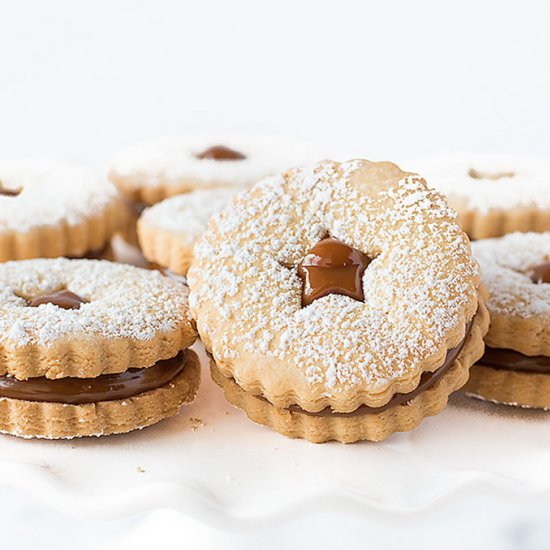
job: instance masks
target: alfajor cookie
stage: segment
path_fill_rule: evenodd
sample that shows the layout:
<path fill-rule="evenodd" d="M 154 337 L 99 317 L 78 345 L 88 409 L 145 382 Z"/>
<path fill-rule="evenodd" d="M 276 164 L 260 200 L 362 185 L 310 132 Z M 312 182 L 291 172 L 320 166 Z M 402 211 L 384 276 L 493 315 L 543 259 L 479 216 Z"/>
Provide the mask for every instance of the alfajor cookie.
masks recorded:
<path fill-rule="evenodd" d="M 222 188 L 236 189 L 252 185 L 264 177 L 278 173 L 290 167 L 317 160 L 319 153 L 306 144 L 294 140 L 252 136 L 205 136 L 166 137 L 133 146 L 119 152 L 112 161 L 108 176 L 126 198 L 128 209 L 128 224 L 123 234 L 128 243 L 137 244 L 136 221 L 146 206 L 154 204 L 166 198 L 199 190 Z"/>
<path fill-rule="evenodd" d="M 143 254 L 147 260 L 180 275 L 185 275 L 191 263 L 194 246 L 206 229 L 209 219 L 223 209 L 231 200 L 237 191 L 233 189 L 213 189 L 192 192 L 167 199 L 145 210 L 138 221 L 137 230 L 139 243 Z"/>
<path fill-rule="evenodd" d="M 466 384 L 469 368 L 481 355 L 488 322 L 477 264 L 471 255 L 469 241 L 456 222 L 456 216 L 441 195 L 429 189 L 422 177 L 402 172 L 395 164 L 355 160 L 343 163 L 323 161 L 308 169 L 294 169 L 267 179 L 233 198 L 232 205 L 213 218 L 198 245 L 187 277 L 191 289 L 190 306 L 205 347 L 212 356 L 212 375 L 231 403 L 243 409 L 253 421 L 264 424 L 290 437 L 302 437 L 314 442 L 336 441 L 383 440 L 395 432 L 414 429 L 426 416 L 437 414 L 445 407 L 449 394 Z"/>
<path fill-rule="evenodd" d="M 19 436 L 55 439 L 121 433 L 148 426 L 176 413 L 182 404 L 192 401 L 198 388 L 200 372 L 198 358 L 188 348 L 196 338 L 195 326 L 189 315 L 187 290 L 184 286 L 154 271 L 98 260 L 71 260 L 62 258 L 7 262 L 0 265 L 0 432 Z"/>
<path fill-rule="evenodd" d="M 541 159 L 522 157 L 457 153 L 441 155 L 412 162 L 411 166 L 427 179 L 428 184 L 447 195 L 450 205 L 457 210 L 462 228 L 472 239 L 497 237 L 516 231 L 526 232 L 533 231 L 541 232 L 550 230 L 550 195 L 547 191 L 550 184 L 550 163 Z"/>
<path fill-rule="evenodd" d="M 130 202 L 151 205 L 168 197 L 201 189 L 236 187 L 248 186 L 267 176 L 275 174 L 290 167 L 315 160 L 319 156 L 308 145 L 293 140 L 262 137 L 217 136 L 169 137 L 140 144 L 123 150 L 116 155 L 110 166 L 109 177 Z"/>
<path fill-rule="evenodd" d="M 524 407 L 550 409 L 550 233 L 515 233 L 498 239 L 483 240 L 473 244 L 473 251 L 481 266 L 483 280 L 490 294 L 487 304 L 491 317 L 491 324 L 486 339 L 485 354 L 471 370 L 471 378 L 464 389 L 468 394 L 495 402 Z"/>
<path fill-rule="evenodd" d="M 45 257 L 57 257 L 61 256 L 82 257 L 88 254 L 103 254 L 112 236 L 124 223 L 125 210 L 115 187 L 106 180 L 95 177 L 83 169 L 48 160 L 0 160 L 0 261 Z"/>

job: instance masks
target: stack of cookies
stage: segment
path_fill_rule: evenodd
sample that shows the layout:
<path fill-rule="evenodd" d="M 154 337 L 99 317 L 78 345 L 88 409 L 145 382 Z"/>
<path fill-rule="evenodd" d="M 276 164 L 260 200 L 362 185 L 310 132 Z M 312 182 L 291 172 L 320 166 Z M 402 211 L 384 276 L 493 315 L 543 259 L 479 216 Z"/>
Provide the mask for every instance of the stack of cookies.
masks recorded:
<path fill-rule="evenodd" d="M 250 419 L 287 436 L 317 442 L 381 441 L 396 432 L 411 430 L 446 407 L 450 394 L 461 389 L 476 397 L 520 407 L 550 408 L 550 290 L 550 197 L 546 190 L 550 171 L 544 162 L 495 157 L 451 156 L 419 160 L 416 166 L 428 179 L 388 162 L 320 160 L 308 147 L 284 140 L 224 138 L 164 139 L 122 151 L 111 164 L 108 181 L 51 161 L 0 161 L 0 432 L 26 437 L 63 438 L 122 433 L 153 424 L 176 413 L 196 396 L 200 380 L 200 361 L 190 348 L 199 334 L 209 357 L 211 375 L 230 403 L 243 410 Z M 116 262 L 108 245 L 117 231 L 140 246 L 151 270 Z"/>
<path fill-rule="evenodd" d="M 0 263 L 0 432 L 24 437 L 63 438 L 121 433 L 148 426 L 177 413 L 182 404 L 192 401 L 198 389 L 200 371 L 197 355 L 187 349 L 196 339 L 194 323 L 189 316 L 186 291 L 182 285 L 156 272 L 101 260 L 72 260 L 62 258 Z"/>
<path fill-rule="evenodd" d="M 532 408 L 550 409 L 550 284 L 550 233 L 514 233 L 501 238 L 484 240 L 474 243 L 473 250 L 481 265 L 484 281 L 490 292 L 488 306 L 491 313 L 491 326 L 486 339 L 487 347 L 484 356 L 473 369 L 471 377 L 465 389 L 471 395 L 499 403 Z"/>
<path fill-rule="evenodd" d="M 446 406 L 449 394 L 466 384 L 470 366 L 481 357 L 488 320 L 478 266 L 472 256 L 468 240 L 442 196 L 429 189 L 422 177 L 401 171 L 395 164 L 358 160 L 342 163 L 323 161 L 310 168 L 295 169 L 263 181 L 233 200 L 232 206 L 213 218 L 202 240 L 197 244 L 188 279 L 191 290 L 190 304 L 202 341 L 212 357 L 211 373 L 231 403 L 243 409 L 251 419 L 290 437 L 301 437 L 315 442 L 336 441 L 383 440 L 394 432 L 414 429 L 424 418 L 438 413 Z"/>

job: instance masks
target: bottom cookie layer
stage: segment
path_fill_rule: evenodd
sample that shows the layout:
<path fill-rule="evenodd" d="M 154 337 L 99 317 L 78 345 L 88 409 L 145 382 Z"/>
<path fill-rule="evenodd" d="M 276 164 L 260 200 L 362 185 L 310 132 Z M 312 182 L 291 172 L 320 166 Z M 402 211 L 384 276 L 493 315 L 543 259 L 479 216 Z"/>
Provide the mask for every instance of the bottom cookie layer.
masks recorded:
<path fill-rule="evenodd" d="M 470 378 L 463 391 L 471 396 L 502 404 L 527 408 L 537 408 L 550 410 L 550 374 L 526 372 L 495 368 L 478 363 L 471 369 Z"/>
<path fill-rule="evenodd" d="M 200 379 L 200 361 L 193 351 L 187 350 L 187 364 L 183 371 L 172 380 L 163 386 L 125 399 L 75 405 L 49 402 L 29 401 L 4 397 L 0 399 L 0 432 L 26 438 L 67 439 L 76 437 L 97 436 L 124 433 L 152 425 L 165 418 L 176 415 L 183 404 L 192 402 L 198 390 Z"/>
<path fill-rule="evenodd" d="M 488 315 L 485 305 L 480 301 L 478 312 L 474 318 L 472 324 L 461 351 L 448 371 L 431 386 L 405 404 L 397 405 L 382 412 L 352 415 L 332 415 L 319 416 L 295 410 L 277 408 L 264 398 L 247 393 L 233 380 L 222 375 L 213 360 L 211 360 L 211 373 L 214 380 L 223 390 L 226 398 L 233 405 L 244 410 L 250 420 L 269 427 L 282 434 L 292 438 L 303 438 L 315 443 L 321 443 L 333 440 L 345 443 L 353 443 L 361 440 L 380 441 L 399 431 L 409 431 L 417 427 L 425 417 L 436 415 L 446 406 L 450 394 L 463 386 L 468 378 L 468 372 L 472 364 L 480 358 L 484 350 L 483 339 L 488 327 Z"/>

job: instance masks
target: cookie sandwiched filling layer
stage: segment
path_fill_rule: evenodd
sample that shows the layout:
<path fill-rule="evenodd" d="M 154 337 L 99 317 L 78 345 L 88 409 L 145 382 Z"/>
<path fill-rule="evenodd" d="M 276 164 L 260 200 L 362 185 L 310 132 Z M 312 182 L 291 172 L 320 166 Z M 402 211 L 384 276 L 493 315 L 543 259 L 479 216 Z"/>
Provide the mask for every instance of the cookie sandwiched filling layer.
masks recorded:
<path fill-rule="evenodd" d="M 309 416 L 322 417 L 338 417 L 349 418 L 364 415 L 368 415 L 381 413 L 398 406 L 406 405 L 422 393 L 428 390 L 450 370 L 463 348 L 471 328 L 473 320 L 466 325 L 466 334 L 462 341 L 454 348 L 449 350 L 442 365 L 436 370 L 432 372 L 424 372 L 421 376 L 419 384 L 413 391 L 403 394 L 399 393 L 394 395 L 385 405 L 378 407 L 372 407 L 364 405 L 349 413 L 337 412 L 328 407 L 317 412 L 313 412 L 305 410 L 297 405 L 292 405 L 286 409 L 290 412 L 305 414 Z M 255 397 L 273 406 L 263 395 L 256 395 Z M 232 377 L 231 381 L 233 384 L 238 385 Z"/>
<path fill-rule="evenodd" d="M 69 259 L 92 259 L 90 260 L 106 259 L 110 260 L 113 259 L 113 252 L 110 240 L 101 248 L 96 250 L 92 250 L 87 252 L 80 256 L 65 256 Z"/>
<path fill-rule="evenodd" d="M 484 355 L 480 361 L 481 364 L 492 368 L 519 372 L 539 374 L 550 374 L 550 357 L 541 355 L 535 356 L 528 356 L 512 349 L 498 348 L 486 346 Z M 531 280 L 533 284 L 540 285 L 544 285 L 550 283 L 550 262 L 544 262 L 531 267 L 526 274 Z"/>
<path fill-rule="evenodd" d="M 484 355 L 480 361 L 480 364 L 496 369 L 508 370 L 518 372 L 542 374 L 550 374 L 550 357 L 544 356 L 528 356 L 513 350 L 486 347 Z"/>
<path fill-rule="evenodd" d="M 112 401 L 130 398 L 148 391 L 157 389 L 169 383 L 184 372 L 190 361 L 190 356 L 193 352 L 181 351 L 173 358 L 159 361 L 149 368 L 131 369 L 121 373 L 100 375 L 94 378 L 85 378 L 69 377 L 52 380 L 44 377 L 30 378 L 26 380 L 19 380 L 11 376 L 0 376 L 0 398 L 7 398 L 28 401 L 58 403 L 74 405 Z"/>

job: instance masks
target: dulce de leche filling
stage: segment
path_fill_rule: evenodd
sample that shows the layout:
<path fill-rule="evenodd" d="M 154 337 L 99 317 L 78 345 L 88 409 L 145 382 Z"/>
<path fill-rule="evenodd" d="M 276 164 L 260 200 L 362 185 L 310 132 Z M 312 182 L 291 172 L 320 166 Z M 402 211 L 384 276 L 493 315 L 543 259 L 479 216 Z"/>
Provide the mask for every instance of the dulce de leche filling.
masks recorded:
<path fill-rule="evenodd" d="M 224 145 L 214 145 L 199 153 L 195 155 L 196 158 L 202 160 L 229 161 L 235 161 L 247 159 L 245 155 L 239 151 L 234 150 Z"/>
<path fill-rule="evenodd" d="M 28 305 L 31 307 L 37 307 L 43 304 L 51 303 L 63 309 L 79 309 L 82 304 L 87 302 L 85 300 L 76 294 L 66 289 L 48 294 L 39 295 L 30 300 Z"/>
<path fill-rule="evenodd" d="M 21 193 L 21 189 L 10 189 L 4 188 L 2 187 L 2 183 L 0 180 L 0 196 L 12 197 L 16 197 Z"/>
<path fill-rule="evenodd" d="M 30 378 L 26 380 L 19 380 L 10 376 L 0 376 L 0 397 L 29 401 L 48 402 L 76 405 L 124 399 L 158 388 L 172 381 L 184 370 L 187 364 L 188 355 L 186 351 L 182 351 L 173 358 L 160 361 L 148 368 L 132 369 L 122 373 L 101 375 L 94 378 L 85 378 L 67 377 L 54 380 L 43 377 Z"/>
<path fill-rule="evenodd" d="M 506 370 L 539 374 L 550 374 L 550 357 L 544 356 L 528 356 L 516 351 L 509 349 L 486 347 L 485 352 L 479 363 L 495 369 Z M 530 268 L 527 274 L 534 284 L 546 284 L 550 283 L 550 262 L 544 262 Z"/>
<path fill-rule="evenodd" d="M 364 272 L 371 260 L 367 255 L 337 239 L 330 237 L 326 237 L 317 243 L 302 260 L 298 267 L 298 275 L 303 280 L 302 301 L 302 307 L 307 306 L 317 299 L 332 294 L 344 295 L 359 301 L 364 301 L 364 294 L 362 284 L 362 279 Z"/>
<path fill-rule="evenodd" d="M 542 356 L 528 356 L 513 350 L 486 347 L 485 352 L 480 363 L 491 368 L 541 374 L 550 374 L 550 357 Z"/>
<path fill-rule="evenodd" d="M 394 394 L 392 398 L 386 404 L 379 407 L 371 407 L 366 405 L 362 405 L 350 413 L 336 412 L 329 407 L 317 412 L 306 411 L 297 405 L 291 405 L 288 410 L 312 416 L 329 417 L 351 417 L 369 414 L 375 414 L 383 412 L 394 407 L 407 404 L 413 399 L 434 385 L 449 370 L 460 353 L 471 328 L 472 320 L 466 326 L 465 337 L 456 347 L 449 350 L 442 365 L 436 370 L 432 372 L 424 372 L 421 376 L 419 384 L 413 391 L 402 394 Z"/>

